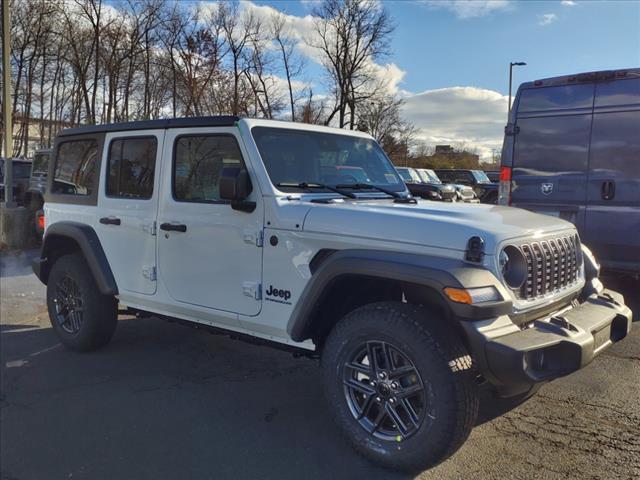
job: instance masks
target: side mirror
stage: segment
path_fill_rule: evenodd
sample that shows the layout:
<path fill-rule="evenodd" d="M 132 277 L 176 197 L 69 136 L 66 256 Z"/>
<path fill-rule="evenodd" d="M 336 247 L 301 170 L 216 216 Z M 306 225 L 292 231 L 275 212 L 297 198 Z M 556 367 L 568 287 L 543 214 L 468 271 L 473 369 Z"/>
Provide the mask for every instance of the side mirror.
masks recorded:
<path fill-rule="evenodd" d="M 248 212 L 252 212 L 256 206 L 255 202 L 246 201 L 246 199 L 252 191 L 252 185 L 248 173 L 245 169 L 234 167 L 228 167 L 222 169 L 219 185 L 219 193 L 221 199 L 230 201 L 232 209 Z"/>

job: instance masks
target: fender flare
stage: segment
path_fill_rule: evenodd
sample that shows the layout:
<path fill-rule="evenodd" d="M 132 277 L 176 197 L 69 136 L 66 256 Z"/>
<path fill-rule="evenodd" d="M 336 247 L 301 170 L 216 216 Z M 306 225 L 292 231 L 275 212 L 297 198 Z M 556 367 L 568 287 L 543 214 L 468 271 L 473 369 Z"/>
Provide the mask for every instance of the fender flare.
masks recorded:
<path fill-rule="evenodd" d="M 320 265 L 315 268 L 310 279 L 297 302 L 287 325 L 287 330 L 293 341 L 303 341 L 309 338 L 315 318 L 314 314 L 335 281 L 345 275 L 351 275 L 386 279 L 429 288 L 438 293 L 458 320 L 475 320 L 494 317 L 510 313 L 513 304 L 506 289 L 492 273 L 484 268 L 467 263 L 461 260 L 399 252 L 357 249 L 338 251 L 325 256 Z M 470 305 L 452 302 L 443 292 L 444 287 L 468 288 L 494 286 L 502 296 L 503 300 L 475 305 Z"/>
<path fill-rule="evenodd" d="M 95 230 L 91 226 L 76 222 L 64 221 L 55 223 L 47 227 L 43 241 L 40 257 L 35 259 L 33 263 L 33 270 L 37 277 L 46 285 L 52 265 L 51 259 L 55 253 L 55 244 L 66 239 L 74 241 L 78 246 L 85 259 L 101 293 L 105 295 L 118 295 L 118 289 L 114 276 Z"/>

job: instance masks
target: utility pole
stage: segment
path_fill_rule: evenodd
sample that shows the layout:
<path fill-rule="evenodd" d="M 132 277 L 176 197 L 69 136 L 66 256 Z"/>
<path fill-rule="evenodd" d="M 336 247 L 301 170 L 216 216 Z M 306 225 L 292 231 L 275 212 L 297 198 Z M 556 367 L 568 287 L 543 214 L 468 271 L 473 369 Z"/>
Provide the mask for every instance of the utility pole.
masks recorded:
<path fill-rule="evenodd" d="M 510 62 L 509 75 L 509 88 L 508 109 L 508 121 L 509 123 L 512 101 L 512 75 L 513 67 L 516 66 L 523 66 L 528 65 L 524 62 Z"/>
<path fill-rule="evenodd" d="M 9 0 L 0 0 L 2 3 L 2 39 L 3 90 L 4 127 L 4 142 L 5 160 L 4 165 L 5 207 L 14 207 L 13 194 L 12 135 L 11 90 L 10 49 L 11 51 L 10 34 Z"/>

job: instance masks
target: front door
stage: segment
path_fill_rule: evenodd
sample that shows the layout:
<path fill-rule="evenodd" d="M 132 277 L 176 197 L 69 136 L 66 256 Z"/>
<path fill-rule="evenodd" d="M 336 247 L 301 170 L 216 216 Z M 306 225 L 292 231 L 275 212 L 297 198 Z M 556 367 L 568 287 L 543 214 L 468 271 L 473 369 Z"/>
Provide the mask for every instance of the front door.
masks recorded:
<path fill-rule="evenodd" d="M 164 131 L 160 130 L 110 133 L 106 135 L 102 165 L 100 194 L 98 200 L 98 209 L 100 216 L 96 225 L 96 230 L 114 275 L 119 292 L 126 291 L 151 295 L 156 292 L 156 239 L 154 231 L 159 196 L 160 162 L 163 147 Z"/>
<path fill-rule="evenodd" d="M 251 197 L 258 205 L 253 212 L 234 210 L 228 202 L 219 198 L 219 181 L 223 168 L 244 168 L 246 153 L 235 128 L 192 128 L 167 130 L 165 142 L 165 158 L 173 159 L 163 179 L 164 194 L 159 208 L 158 227 L 159 276 L 171 297 L 177 302 L 250 316 L 259 314 L 261 308 L 260 293 L 262 255 L 261 236 L 263 225 L 263 207 L 255 183 Z"/>

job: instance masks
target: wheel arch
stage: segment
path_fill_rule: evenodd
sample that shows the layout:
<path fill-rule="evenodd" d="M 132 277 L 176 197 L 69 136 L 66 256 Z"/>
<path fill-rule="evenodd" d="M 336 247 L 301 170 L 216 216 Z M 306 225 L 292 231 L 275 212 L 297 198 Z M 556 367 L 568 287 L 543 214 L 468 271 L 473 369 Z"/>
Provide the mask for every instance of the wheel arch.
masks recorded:
<path fill-rule="evenodd" d="M 486 318 L 510 312 L 512 302 L 503 294 L 504 300 L 483 306 L 454 303 L 447 298 L 443 291 L 445 287 L 467 288 L 479 286 L 495 285 L 501 293 L 505 291 L 496 278 L 486 269 L 467 264 L 460 260 L 406 253 L 370 250 L 344 250 L 333 252 L 318 252 L 321 262 L 313 262 L 312 275 L 295 306 L 287 326 L 287 331 L 294 341 L 303 341 L 310 338 L 318 345 L 343 315 L 365 304 L 387 300 L 404 301 L 437 309 L 457 328 L 459 321 Z"/>
<path fill-rule="evenodd" d="M 63 255 L 78 252 L 82 254 L 101 293 L 107 295 L 118 295 L 118 289 L 114 276 L 95 230 L 91 226 L 75 222 L 65 222 L 52 223 L 46 230 L 42 245 L 40 257 L 34 260 L 33 267 L 34 272 L 43 283 L 47 284 L 50 271 L 56 260 Z"/>

